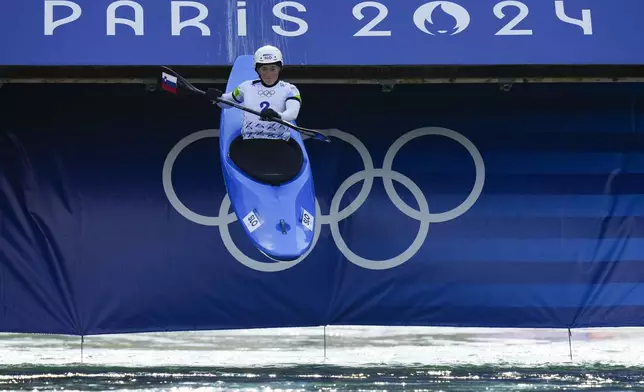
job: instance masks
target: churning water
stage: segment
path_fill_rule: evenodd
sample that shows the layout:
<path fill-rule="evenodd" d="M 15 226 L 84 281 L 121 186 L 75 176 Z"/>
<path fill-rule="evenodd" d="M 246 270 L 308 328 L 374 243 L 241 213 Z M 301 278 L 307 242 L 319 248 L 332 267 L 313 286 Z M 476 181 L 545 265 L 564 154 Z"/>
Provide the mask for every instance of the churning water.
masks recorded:
<path fill-rule="evenodd" d="M 567 330 L 524 330 L 457 328 L 373 327 L 333 327 L 321 328 L 133 334 L 85 337 L 81 345 L 80 337 L 13 334 L 0 334 L 0 390 L 48 390 L 87 391 L 110 390 L 146 391 L 158 390 L 213 391 L 237 390 L 252 391 L 425 391 L 510 391 L 541 390 L 644 391 L 644 332 L 634 328 L 586 330 L 572 330 L 572 361 Z"/>

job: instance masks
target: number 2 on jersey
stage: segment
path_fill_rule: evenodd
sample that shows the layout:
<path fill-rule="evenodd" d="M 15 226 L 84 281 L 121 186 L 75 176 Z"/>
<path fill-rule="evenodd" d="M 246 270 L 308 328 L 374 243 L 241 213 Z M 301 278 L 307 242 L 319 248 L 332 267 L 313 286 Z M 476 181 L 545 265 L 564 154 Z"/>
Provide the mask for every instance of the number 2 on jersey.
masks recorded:
<path fill-rule="evenodd" d="M 260 103 L 260 107 L 262 111 L 263 110 L 267 109 L 270 105 L 271 104 L 267 101 L 264 101 Z"/>

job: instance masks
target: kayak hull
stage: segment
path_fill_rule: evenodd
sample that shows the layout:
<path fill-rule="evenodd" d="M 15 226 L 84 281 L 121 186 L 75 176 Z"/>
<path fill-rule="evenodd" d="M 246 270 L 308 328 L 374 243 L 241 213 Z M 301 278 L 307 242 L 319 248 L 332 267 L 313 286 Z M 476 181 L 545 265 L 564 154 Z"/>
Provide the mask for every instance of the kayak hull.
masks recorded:
<path fill-rule="evenodd" d="M 309 158 L 300 133 L 292 129 L 291 137 L 298 147 L 301 155 L 299 168 L 290 168 L 296 173 L 281 183 L 269 183 L 257 179 L 256 174 L 243 170 L 231 156 L 231 144 L 235 141 L 240 142 L 241 129 L 243 114 L 241 110 L 236 108 L 222 109 L 220 129 L 220 151 L 223 177 L 233 210 L 242 224 L 245 233 L 256 248 L 269 258 L 278 261 L 288 261 L 300 258 L 310 249 L 315 233 L 315 202 L 316 198 Z M 228 81 L 226 91 L 231 91 L 238 85 L 244 81 L 258 77 L 254 70 L 252 56 L 239 56 L 234 63 Z M 280 159 L 280 153 L 270 159 Z"/>

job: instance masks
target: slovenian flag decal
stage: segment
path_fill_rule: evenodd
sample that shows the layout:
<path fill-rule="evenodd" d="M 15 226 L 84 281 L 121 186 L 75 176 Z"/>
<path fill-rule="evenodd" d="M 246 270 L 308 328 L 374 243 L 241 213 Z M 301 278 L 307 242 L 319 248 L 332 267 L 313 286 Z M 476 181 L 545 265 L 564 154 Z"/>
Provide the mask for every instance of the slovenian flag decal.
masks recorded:
<path fill-rule="evenodd" d="M 162 89 L 163 89 L 172 93 L 176 94 L 177 90 L 177 77 L 173 76 L 164 72 L 162 74 Z"/>

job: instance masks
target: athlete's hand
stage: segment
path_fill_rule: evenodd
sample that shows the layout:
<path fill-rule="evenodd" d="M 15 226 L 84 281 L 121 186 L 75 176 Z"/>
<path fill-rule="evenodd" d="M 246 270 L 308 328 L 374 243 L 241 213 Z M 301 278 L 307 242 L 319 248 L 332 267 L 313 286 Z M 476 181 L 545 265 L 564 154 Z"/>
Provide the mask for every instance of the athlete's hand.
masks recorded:
<path fill-rule="evenodd" d="M 262 120 L 278 119 L 282 118 L 281 117 L 276 111 L 271 108 L 266 108 L 260 112 L 260 116 Z"/>
<path fill-rule="evenodd" d="M 209 100 L 213 101 L 217 101 L 217 99 L 221 97 L 224 94 L 219 89 L 213 88 L 208 88 L 207 92 L 206 90 L 206 95 Z"/>

